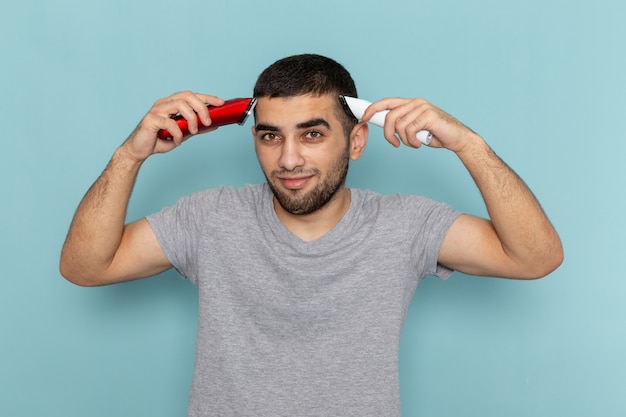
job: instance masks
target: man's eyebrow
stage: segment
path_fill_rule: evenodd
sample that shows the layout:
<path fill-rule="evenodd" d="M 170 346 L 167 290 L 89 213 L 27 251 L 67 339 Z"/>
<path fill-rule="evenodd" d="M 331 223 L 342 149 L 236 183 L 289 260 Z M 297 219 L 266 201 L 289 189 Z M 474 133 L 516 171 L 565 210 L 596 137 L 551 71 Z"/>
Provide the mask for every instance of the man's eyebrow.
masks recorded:
<path fill-rule="evenodd" d="M 318 126 L 322 126 L 330 130 L 330 125 L 325 119 L 321 118 L 313 118 L 313 119 L 303 122 L 297 124 L 296 127 L 298 129 L 305 129 Z M 277 126 L 260 123 L 255 126 L 257 131 L 277 132 L 281 129 Z"/>
<path fill-rule="evenodd" d="M 275 132 L 279 131 L 279 128 L 275 126 L 263 124 L 257 124 L 255 127 L 257 131 L 266 131 Z"/>
<path fill-rule="evenodd" d="M 323 126 L 328 129 L 330 129 L 330 125 L 325 119 L 321 118 L 315 118 L 308 121 L 300 123 L 297 126 L 298 129 L 304 129 L 319 126 Z"/>

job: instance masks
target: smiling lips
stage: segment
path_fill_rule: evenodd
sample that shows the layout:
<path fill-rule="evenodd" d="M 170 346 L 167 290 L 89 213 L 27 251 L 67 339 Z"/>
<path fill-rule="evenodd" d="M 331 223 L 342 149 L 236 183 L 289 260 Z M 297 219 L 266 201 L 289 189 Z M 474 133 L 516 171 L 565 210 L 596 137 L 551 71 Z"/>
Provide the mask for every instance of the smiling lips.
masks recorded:
<path fill-rule="evenodd" d="M 308 175 L 310 176 L 298 177 L 276 177 L 280 182 L 286 189 L 295 190 L 303 188 L 309 181 L 314 175 Z"/>

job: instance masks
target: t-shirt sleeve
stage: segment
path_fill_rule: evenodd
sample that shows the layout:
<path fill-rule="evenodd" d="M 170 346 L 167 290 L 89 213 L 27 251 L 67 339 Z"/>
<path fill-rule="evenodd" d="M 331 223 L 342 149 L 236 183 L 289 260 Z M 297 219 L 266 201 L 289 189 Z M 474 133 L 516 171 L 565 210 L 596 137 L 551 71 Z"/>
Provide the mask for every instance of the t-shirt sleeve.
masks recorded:
<path fill-rule="evenodd" d="M 194 259 L 194 254 L 197 249 L 197 242 L 199 234 L 201 214 L 198 194 L 193 194 L 181 199 L 173 205 L 165 208 L 158 212 L 147 216 L 147 220 L 156 236 L 167 258 L 180 275 L 193 281 L 196 275 L 196 263 Z"/>
<path fill-rule="evenodd" d="M 420 281 L 430 275 L 434 275 L 443 280 L 448 279 L 454 271 L 438 263 L 439 252 L 451 225 L 461 213 L 445 203 L 435 201 L 419 196 L 407 196 L 404 201 L 407 212 L 411 213 L 409 221 L 412 225 L 407 225 L 415 234 L 412 239 L 413 245 L 413 252 L 419 265 L 416 270 L 423 271 Z"/>
<path fill-rule="evenodd" d="M 436 203 L 427 219 L 425 230 L 430 240 L 426 254 L 427 266 L 427 270 L 430 274 L 435 276 L 444 281 L 452 275 L 453 270 L 439 263 L 438 258 L 441 247 L 453 222 L 456 220 L 461 213 L 445 203 Z"/>

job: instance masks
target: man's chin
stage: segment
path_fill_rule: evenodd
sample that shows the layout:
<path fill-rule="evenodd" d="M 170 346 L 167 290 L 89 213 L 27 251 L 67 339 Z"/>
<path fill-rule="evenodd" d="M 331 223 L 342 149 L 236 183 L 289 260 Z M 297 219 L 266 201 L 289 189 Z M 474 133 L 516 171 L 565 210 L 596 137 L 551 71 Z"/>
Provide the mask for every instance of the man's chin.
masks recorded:
<path fill-rule="evenodd" d="M 303 198 L 294 199 L 295 195 L 297 194 L 298 190 L 294 190 L 289 192 L 292 196 L 286 196 L 283 194 L 274 194 L 275 199 L 282 209 L 291 214 L 296 215 L 304 215 L 309 214 L 320 208 L 303 200 L 302 202 Z"/>

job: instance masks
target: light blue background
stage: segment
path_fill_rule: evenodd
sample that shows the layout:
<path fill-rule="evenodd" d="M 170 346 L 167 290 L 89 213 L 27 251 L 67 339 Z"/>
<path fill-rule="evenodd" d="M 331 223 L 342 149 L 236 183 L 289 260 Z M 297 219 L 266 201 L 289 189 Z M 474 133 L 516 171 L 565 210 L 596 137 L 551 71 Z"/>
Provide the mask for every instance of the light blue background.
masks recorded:
<path fill-rule="evenodd" d="M 197 308 L 195 289 L 171 271 L 152 279 L 90 290 L 67 283 L 57 272 L 58 255 L 74 209 L 113 152 L 156 99 L 184 88 L 229 97 L 248 96 L 258 73 L 277 58 L 301 52 L 323 53 L 342 62 L 353 73 L 362 97 L 423 96 L 477 130 L 532 188 L 562 236 L 567 256 L 564 265 L 545 280 L 521 282 L 456 275 L 445 283 L 431 278 L 419 287 L 410 309 L 401 346 L 401 388 L 404 416 L 626 416 L 626 281 L 621 266 L 626 254 L 624 134 L 626 7 L 622 0 L 432 1 L 401 0 L 197 1 L 32 1 L 4 3 L 0 28 L 0 199 L 0 254 L 3 270 L 0 282 L 0 416 L 184 416 L 192 371 Z M 245 127 L 228 126 L 209 136 L 196 138 L 172 154 L 152 158 L 143 168 L 129 210 L 129 219 L 145 216 L 187 193 L 220 184 L 238 185 L 262 181 L 249 136 L 250 120 Z M 373 126 L 366 155 L 351 167 L 350 185 L 387 193 L 417 193 L 448 202 L 464 211 L 484 216 L 484 207 L 469 176 L 449 151 L 394 149 L 382 139 L 381 130 Z"/>

